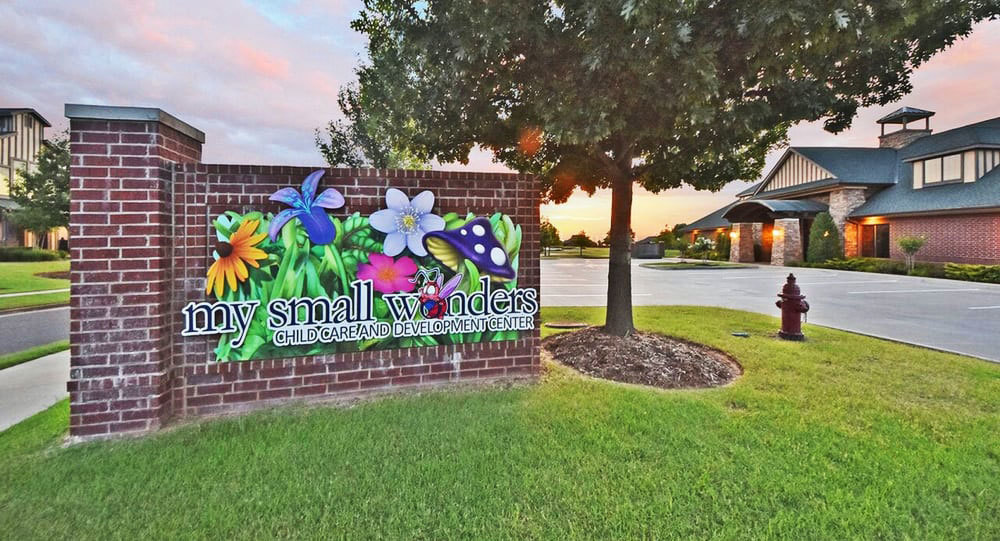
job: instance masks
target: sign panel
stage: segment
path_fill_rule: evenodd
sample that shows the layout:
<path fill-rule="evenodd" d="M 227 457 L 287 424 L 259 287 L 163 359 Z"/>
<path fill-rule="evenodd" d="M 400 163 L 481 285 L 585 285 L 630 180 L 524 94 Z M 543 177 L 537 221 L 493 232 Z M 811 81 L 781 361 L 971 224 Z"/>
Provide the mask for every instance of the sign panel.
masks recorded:
<path fill-rule="evenodd" d="M 393 187 L 386 191 L 385 207 L 365 217 L 356 212 L 343 220 L 328 215 L 326 211 L 343 207 L 346 199 L 333 187 L 317 192 L 323 170 L 308 175 L 300 190 L 284 187 L 269 198 L 289 206 L 277 214 L 226 212 L 212 222 L 216 240 L 206 282 L 207 301 L 188 303 L 182 310 L 184 321 L 183 336 L 220 335 L 215 354 L 218 362 L 276 358 L 343 352 L 519 339 L 520 332 L 532 330 L 539 305 L 538 290 L 517 287 L 518 256 L 521 245 L 521 227 L 500 212 L 485 216 L 434 213 L 434 193 L 424 190 L 411 197 Z"/>

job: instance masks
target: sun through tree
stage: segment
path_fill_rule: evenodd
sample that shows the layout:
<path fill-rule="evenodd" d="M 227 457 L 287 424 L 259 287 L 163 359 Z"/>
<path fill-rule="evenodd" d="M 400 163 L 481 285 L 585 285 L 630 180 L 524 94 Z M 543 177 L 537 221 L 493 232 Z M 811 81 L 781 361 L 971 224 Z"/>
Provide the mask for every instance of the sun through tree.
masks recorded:
<path fill-rule="evenodd" d="M 769 149 L 785 141 L 788 127 L 799 121 L 824 120 L 827 131 L 840 132 L 849 126 L 859 107 L 894 102 L 911 90 L 909 79 L 914 68 L 970 31 L 974 22 L 1000 14 L 1000 4 L 994 1 L 882 2 L 846 2 L 830 0 L 740 0 L 728 2 L 651 1 L 509 0 L 504 2 L 368 0 L 352 27 L 368 37 L 368 59 L 358 68 L 359 91 L 367 113 L 383 127 L 391 145 L 408 149 L 422 159 L 467 163 L 470 151 L 479 144 L 511 168 L 540 175 L 547 199 L 562 202 L 578 187 L 591 194 L 600 188 L 612 189 L 610 253 L 605 332 L 627 336 L 633 329 L 629 242 L 633 188 L 637 184 L 654 193 L 687 184 L 699 189 L 717 190 L 731 181 L 756 179 Z"/>

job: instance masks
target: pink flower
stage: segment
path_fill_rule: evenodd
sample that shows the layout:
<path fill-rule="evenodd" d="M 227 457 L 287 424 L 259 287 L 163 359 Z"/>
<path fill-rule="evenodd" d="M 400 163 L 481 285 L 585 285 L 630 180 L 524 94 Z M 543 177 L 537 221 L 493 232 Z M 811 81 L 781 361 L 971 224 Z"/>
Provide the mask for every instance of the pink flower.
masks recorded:
<path fill-rule="evenodd" d="M 371 280 L 375 290 L 385 294 L 400 292 L 410 292 L 415 288 L 415 284 L 410 281 L 417 270 L 416 264 L 408 257 L 403 257 L 396 261 L 392 257 L 380 254 L 370 254 L 369 259 L 370 264 L 359 264 L 357 275 L 359 280 Z"/>

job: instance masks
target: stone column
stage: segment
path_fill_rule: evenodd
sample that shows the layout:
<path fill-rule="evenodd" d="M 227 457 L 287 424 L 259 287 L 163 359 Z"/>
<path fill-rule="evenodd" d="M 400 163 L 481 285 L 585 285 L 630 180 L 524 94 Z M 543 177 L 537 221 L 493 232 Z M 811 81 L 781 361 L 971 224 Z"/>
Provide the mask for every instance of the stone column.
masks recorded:
<path fill-rule="evenodd" d="M 71 177 L 71 290 L 70 313 L 71 372 L 67 387 L 70 394 L 70 434 L 75 440 L 105 437 L 114 434 L 155 429 L 170 413 L 171 317 L 170 309 L 173 232 L 173 164 L 199 162 L 205 134 L 158 109 L 66 104 L 65 113 L 70 121 Z"/>
<path fill-rule="evenodd" d="M 803 259 L 800 225 L 800 220 L 796 218 L 783 218 L 775 220 L 772 235 L 773 235 L 771 264 L 781 266 L 793 261 L 802 261 Z"/>
<path fill-rule="evenodd" d="M 731 241 L 730 262 L 754 262 L 754 257 L 753 247 L 754 241 L 754 224 L 750 223 L 733 223 L 731 231 Z"/>
<path fill-rule="evenodd" d="M 847 218 L 851 212 L 866 202 L 865 189 L 861 188 L 844 188 L 830 192 L 829 203 L 829 212 L 838 230 L 846 258 L 858 256 L 858 243 L 857 226 L 848 222 Z"/>

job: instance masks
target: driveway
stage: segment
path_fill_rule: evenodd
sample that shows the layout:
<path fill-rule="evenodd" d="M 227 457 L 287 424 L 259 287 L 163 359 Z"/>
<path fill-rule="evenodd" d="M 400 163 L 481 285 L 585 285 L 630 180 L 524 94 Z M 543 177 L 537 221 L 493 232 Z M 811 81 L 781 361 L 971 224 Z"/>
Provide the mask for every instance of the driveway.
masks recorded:
<path fill-rule="evenodd" d="M 633 300 L 635 305 L 708 305 L 752 311 L 776 316 L 780 315 L 774 303 L 787 275 L 793 272 L 811 307 L 807 322 L 969 355 L 1000 362 L 1000 285 L 914 277 L 816 269 L 762 266 L 744 269 L 660 270 L 640 267 L 650 260 L 635 260 L 633 264 Z M 607 260 L 566 259 L 541 261 L 542 306 L 604 306 L 607 278 Z"/>

